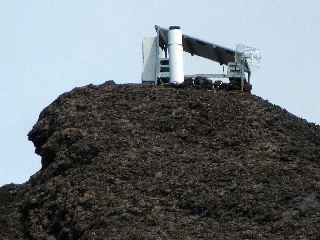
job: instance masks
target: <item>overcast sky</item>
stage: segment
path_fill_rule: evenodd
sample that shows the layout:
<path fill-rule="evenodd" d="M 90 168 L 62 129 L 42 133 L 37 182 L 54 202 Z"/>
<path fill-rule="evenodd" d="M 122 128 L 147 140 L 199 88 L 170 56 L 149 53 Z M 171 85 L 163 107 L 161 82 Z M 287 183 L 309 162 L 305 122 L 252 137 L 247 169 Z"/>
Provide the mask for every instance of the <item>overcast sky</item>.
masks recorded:
<path fill-rule="evenodd" d="M 27 134 L 37 120 L 40 111 L 59 95 L 75 87 L 92 83 L 96 85 L 113 78 L 117 83 L 140 82 L 142 68 L 141 41 L 144 36 L 154 36 L 154 24 L 166 27 L 170 25 L 180 25 L 186 34 L 195 36 L 214 43 L 232 48 L 241 43 L 261 49 L 263 60 L 260 69 L 253 74 L 253 93 L 266 99 L 309 121 L 320 123 L 320 79 L 319 75 L 320 63 L 320 3 L 316 0 L 297 1 L 287 0 L 201 0 L 194 1 L 146 0 L 133 1 L 125 0 L 30 0 L 26 1 L 10 0 L 1 0 L 0 5 L 0 75 L 1 79 L 0 92 L 0 107 L 1 111 L 0 126 L 0 185 L 12 182 L 21 183 L 25 181 L 40 168 L 40 158 L 34 154 L 34 147 L 27 139 Z M 187 73 L 213 73 L 217 68 L 215 64 L 193 57 L 186 57 L 185 69 Z"/>

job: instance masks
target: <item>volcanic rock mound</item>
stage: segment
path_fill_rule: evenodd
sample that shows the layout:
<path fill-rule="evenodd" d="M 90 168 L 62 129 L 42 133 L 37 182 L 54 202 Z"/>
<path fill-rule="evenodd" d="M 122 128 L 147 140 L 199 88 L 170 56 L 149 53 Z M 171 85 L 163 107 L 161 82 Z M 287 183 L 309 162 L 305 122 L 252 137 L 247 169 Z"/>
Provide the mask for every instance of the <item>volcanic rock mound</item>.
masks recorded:
<path fill-rule="evenodd" d="M 8 185 L 0 188 L 0 239 L 48 239 L 52 240 L 93 239 L 292 239 L 320 239 L 320 127 L 309 123 L 258 97 L 245 93 L 132 85 L 115 85 L 107 83 L 99 86 L 91 85 L 75 89 L 62 95 L 44 110 L 29 135 L 29 139 L 34 143 L 37 152 L 42 158 L 42 169 L 22 185 Z"/>

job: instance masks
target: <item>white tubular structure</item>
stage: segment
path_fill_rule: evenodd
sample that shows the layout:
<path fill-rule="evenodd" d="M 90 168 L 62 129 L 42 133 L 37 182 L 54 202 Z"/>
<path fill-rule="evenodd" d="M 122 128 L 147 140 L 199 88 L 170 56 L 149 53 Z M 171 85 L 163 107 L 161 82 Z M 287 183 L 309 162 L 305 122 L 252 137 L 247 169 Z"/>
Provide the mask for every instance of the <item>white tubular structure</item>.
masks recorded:
<path fill-rule="evenodd" d="M 169 28 L 168 37 L 169 61 L 170 67 L 170 83 L 178 84 L 182 84 L 184 81 L 183 57 L 182 33 L 180 27 L 176 26 L 172 26 Z"/>

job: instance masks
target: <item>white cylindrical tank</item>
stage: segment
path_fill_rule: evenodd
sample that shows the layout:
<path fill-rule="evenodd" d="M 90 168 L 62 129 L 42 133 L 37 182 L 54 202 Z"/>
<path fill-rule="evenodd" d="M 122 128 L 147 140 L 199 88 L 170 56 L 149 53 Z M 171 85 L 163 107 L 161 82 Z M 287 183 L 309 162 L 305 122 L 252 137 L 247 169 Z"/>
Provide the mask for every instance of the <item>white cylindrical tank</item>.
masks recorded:
<path fill-rule="evenodd" d="M 170 69 L 170 83 L 179 84 L 183 83 L 184 82 L 184 78 L 183 57 L 183 53 L 182 36 L 182 32 L 180 27 L 178 26 L 172 26 L 169 28 L 168 37 L 169 61 Z"/>

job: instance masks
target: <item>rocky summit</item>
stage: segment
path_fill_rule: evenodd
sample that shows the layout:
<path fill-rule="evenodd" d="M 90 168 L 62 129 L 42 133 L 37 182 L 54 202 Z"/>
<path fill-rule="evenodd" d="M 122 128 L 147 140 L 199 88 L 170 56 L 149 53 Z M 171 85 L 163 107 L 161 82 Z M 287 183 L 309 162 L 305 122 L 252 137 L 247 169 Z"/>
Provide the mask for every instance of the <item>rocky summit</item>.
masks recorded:
<path fill-rule="evenodd" d="M 25 183 L 20 185 L 11 184 L 0 187 L 0 240 L 72 240 L 127 239 L 136 240 L 177 239 L 181 240 L 208 239 L 320 239 L 320 127 L 297 117 L 278 106 L 251 94 L 235 91 L 220 91 L 186 88 L 159 87 L 128 84 L 122 86 L 108 82 L 97 86 L 93 85 L 77 88 L 60 96 L 41 112 L 38 121 L 28 135 L 42 159 L 42 168 Z"/>

